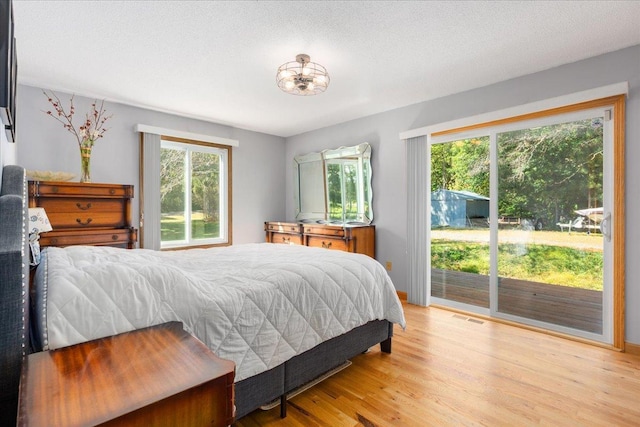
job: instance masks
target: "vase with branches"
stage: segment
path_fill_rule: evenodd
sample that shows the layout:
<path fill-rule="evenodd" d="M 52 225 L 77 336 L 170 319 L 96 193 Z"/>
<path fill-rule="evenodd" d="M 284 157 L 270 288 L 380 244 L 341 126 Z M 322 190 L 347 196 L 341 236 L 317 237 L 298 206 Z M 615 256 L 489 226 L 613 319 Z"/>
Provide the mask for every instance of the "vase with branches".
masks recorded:
<path fill-rule="evenodd" d="M 48 110 L 43 112 L 52 117 L 62 124 L 62 126 L 76 137 L 80 151 L 81 161 L 81 171 L 80 182 L 91 182 L 91 171 L 90 167 L 91 155 L 93 146 L 98 139 L 102 137 L 107 130 L 104 126 L 105 122 L 113 115 L 106 115 L 106 110 L 104 107 L 104 101 L 103 99 L 98 107 L 98 100 L 94 100 L 89 111 L 85 115 L 83 122 L 78 126 L 74 125 L 73 120 L 75 112 L 74 99 L 74 95 L 71 96 L 68 110 L 63 106 L 61 101 L 57 95 L 53 92 L 49 93 L 42 91 L 48 101 L 53 107 L 54 111 Z"/>

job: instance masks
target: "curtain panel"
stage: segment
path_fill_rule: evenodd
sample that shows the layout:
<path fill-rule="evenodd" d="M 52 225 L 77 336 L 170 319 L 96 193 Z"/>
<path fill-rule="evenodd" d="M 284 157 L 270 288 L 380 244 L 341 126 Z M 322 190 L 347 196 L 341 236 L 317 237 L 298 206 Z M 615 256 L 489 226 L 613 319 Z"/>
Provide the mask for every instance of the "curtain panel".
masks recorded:
<path fill-rule="evenodd" d="M 428 276 L 427 239 L 428 227 L 427 209 L 428 181 L 427 177 L 428 155 L 428 147 L 426 135 L 406 139 L 407 189 L 407 198 L 408 202 L 407 211 L 407 242 L 409 259 L 408 286 L 407 299 L 409 303 L 424 306 L 428 305 L 428 293 L 427 282 Z"/>
<path fill-rule="evenodd" d="M 160 222 L 161 218 L 160 189 L 160 167 L 161 135 L 149 133 L 141 133 L 141 174 L 140 178 L 141 186 L 141 195 L 140 224 L 141 232 L 140 247 L 148 249 L 160 250 L 161 245 L 161 229 Z"/>

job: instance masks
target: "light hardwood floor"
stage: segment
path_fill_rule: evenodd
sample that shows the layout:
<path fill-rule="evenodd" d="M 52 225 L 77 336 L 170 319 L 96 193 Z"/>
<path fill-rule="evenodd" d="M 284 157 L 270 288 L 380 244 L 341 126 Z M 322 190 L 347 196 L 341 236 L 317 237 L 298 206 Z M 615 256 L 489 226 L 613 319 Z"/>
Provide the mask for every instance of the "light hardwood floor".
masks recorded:
<path fill-rule="evenodd" d="M 404 304 L 408 327 L 405 332 L 396 326 L 392 354 L 381 353 L 378 347 L 353 359 L 353 365 L 289 401 L 287 418 L 279 419 L 279 407 L 266 411 L 257 411 L 236 422 L 235 426 L 354 426 L 379 427 L 392 425 L 403 426 L 538 426 L 640 426 L 640 357 L 617 352 L 490 321 L 476 319 L 437 308 L 426 308 Z"/>

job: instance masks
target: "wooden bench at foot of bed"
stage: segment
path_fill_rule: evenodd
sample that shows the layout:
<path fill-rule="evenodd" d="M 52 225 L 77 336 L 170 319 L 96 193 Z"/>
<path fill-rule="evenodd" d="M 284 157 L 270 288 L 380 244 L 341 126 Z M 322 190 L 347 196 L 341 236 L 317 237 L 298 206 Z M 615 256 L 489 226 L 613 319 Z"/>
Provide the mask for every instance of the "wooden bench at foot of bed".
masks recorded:
<path fill-rule="evenodd" d="M 200 341 L 184 331 L 181 322 L 167 323 L 62 348 L 28 355 L 21 384 L 18 426 L 69 425 L 126 425 L 130 426 L 203 425 L 214 427 L 227 426 L 234 422 L 233 385 L 235 366 L 233 362 L 219 358 Z"/>

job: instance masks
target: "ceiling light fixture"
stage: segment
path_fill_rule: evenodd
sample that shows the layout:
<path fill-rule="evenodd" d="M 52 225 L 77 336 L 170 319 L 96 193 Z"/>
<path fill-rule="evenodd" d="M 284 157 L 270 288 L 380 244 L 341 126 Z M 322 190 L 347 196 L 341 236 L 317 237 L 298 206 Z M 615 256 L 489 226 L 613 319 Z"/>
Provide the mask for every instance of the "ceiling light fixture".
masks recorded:
<path fill-rule="evenodd" d="M 309 55 L 303 54 L 296 55 L 296 61 L 287 62 L 279 67 L 277 72 L 276 79 L 279 88 L 285 92 L 296 95 L 306 96 L 319 94 L 325 91 L 329 84 L 330 80 L 326 68 L 319 64 L 310 61 Z"/>

